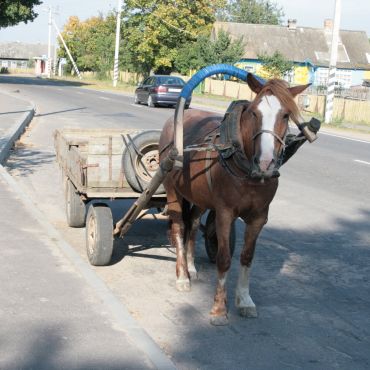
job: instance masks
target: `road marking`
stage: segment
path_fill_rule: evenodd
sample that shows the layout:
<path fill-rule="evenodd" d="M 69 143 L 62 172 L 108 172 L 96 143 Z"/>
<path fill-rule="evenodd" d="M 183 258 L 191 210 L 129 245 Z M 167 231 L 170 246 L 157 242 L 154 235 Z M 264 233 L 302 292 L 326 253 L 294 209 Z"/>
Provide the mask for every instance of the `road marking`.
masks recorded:
<path fill-rule="evenodd" d="M 318 134 L 322 134 L 330 136 L 347 140 L 363 143 L 370 144 L 370 141 L 362 140 L 348 137 L 334 134 L 323 131 L 319 131 Z"/>
<path fill-rule="evenodd" d="M 105 100 L 112 100 L 110 98 L 102 96 L 101 96 L 98 98 Z"/>
<path fill-rule="evenodd" d="M 60 88 L 56 89 L 59 91 L 63 91 L 64 90 Z"/>
<path fill-rule="evenodd" d="M 354 161 L 358 163 L 365 164 L 366 165 L 370 165 L 370 162 L 360 160 L 356 159 Z"/>
<path fill-rule="evenodd" d="M 77 94 L 84 95 L 85 93 L 78 91 L 77 90 Z"/>

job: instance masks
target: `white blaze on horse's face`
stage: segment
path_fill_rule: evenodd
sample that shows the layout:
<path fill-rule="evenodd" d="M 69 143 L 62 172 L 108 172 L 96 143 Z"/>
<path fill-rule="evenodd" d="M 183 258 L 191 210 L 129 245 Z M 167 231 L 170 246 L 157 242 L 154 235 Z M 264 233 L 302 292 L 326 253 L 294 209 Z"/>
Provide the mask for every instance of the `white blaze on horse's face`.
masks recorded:
<path fill-rule="evenodd" d="M 279 100 L 273 95 L 264 95 L 257 107 L 257 109 L 261 112 L 262 120 L 262 125 L 261 130 L 268 130 L 274 132 L 275 123 L 278 114 L 281 109 L 281 105 Z M 271 163 L 274 157 L 274 136 L 264 131 L 261 135 L 261 139 L 260 150 L 261 152 L 259 160 L 260 164 L 260 168 L 262 171 L 266 171 Z"/>

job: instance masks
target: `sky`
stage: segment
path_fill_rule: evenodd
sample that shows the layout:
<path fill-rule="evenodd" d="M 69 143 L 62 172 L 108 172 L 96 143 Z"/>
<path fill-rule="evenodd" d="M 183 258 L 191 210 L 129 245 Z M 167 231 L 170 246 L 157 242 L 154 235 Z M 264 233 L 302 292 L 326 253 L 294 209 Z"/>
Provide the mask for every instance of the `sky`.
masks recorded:
<path fill-rule="evenodd" d="M 42 5 L 35 8 L 39 15 L 35 21 L 4 29 L 0 29 L 0 42 L 4 42 L 17 41 L 29 43 L 41 43 L 46 44 L 48 39 L 48 15 L 45 9 L 48 5 L 59 11 L 55 18 L 56 22 L 61 29 L 70 15 L 77 15 L 81 20 L 97 15 L 101 12 L 105 14 L 117 6 L 118 0 L 44 0 Z M 335 0 L 272 0 L 282 7 L 285 14 L 285 21 L 290 18 L 297 19 L 297 26 L 322 28 L 324 19 L 329 18 L 333 18 L 334 12 Z M 369 19 L 370 11 L 370 0 L 342 0 L 341 29 L 365 31 L 370 39 L 370 23 Z"/>

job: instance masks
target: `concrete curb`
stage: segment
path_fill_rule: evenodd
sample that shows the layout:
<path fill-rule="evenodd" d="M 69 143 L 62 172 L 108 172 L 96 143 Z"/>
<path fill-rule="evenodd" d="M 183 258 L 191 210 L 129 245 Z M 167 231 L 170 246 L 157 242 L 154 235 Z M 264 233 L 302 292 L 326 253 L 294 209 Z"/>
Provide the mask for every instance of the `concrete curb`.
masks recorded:
<path fill-rule="evenodd" d="M 15 142 L 21 136 L 25 129 L 29 124 L 34 116 L 36 110 L 33 104 L 25 109 L 29 110 L 23 114 L 20 122 L 16 122 L 10 129 L 8 129 L 4 137 L 4 142 L 0 144 L 0 164 L 4 164 L 9 155 L 9 153 Z"/>
<path fill-rule="evenodd" d="M 81 258 L 70 244 L 66 242 L 56 229 L 51 225 L 45 216 L 38 208 L 36 204 L 26 195 L 27 193 L 22 187 L 7 171 L 2 164 L 7 158 L 10 150 L 15 142 L 21 135 L 26 127 L 31 121 L 35 112 L 35 108 L 33 105 L 30 110 L 23 115 L 20 123 L 16 123 L 10 128 L 5 136 L 7 139 L 0 148 L 0 175 L 8 184 L 25 206 L 28 212 L 32 214 L 39 223 L 44 232 L 50 239 L 59 251 L 63 253 L 94 291 L 97 296 L 101 299 L 110 311 L 114 322 L 118 324 L 122 330 L 126 332 L 134 344 L 138 346 L 148 357 L 155 367 L 162 370 L 177 370 L 172 361 L 168 358 L 147 332 L 143 329 L 131 315 L 127 309 L 96 274 L 86 262 Z"/>

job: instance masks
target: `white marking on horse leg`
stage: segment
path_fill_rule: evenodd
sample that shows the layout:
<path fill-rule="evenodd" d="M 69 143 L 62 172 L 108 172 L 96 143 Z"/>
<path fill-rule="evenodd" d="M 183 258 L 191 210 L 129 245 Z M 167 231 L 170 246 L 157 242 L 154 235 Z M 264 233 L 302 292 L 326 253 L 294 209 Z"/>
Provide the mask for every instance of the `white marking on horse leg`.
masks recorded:
<path fill-rule="evenodd" d="M 211 325 L 219 326 L 228 325 L 228 320 L 226 302 L 226 297 L 227 295 L 226 290 L 227 272 L 226 272 L 222 274 L 219 273 L 215 297 L 214 300 L 214 304 L 210 314 L 211 314 L 210 321 Z"/>
<path fill-rule="evenodd" d="M 235 303 L 236 307 L 238 307 L 240 312 L 241 316 L 250 317 L 256 317 L 257 315 L 256 307 L 250 295 L 249 290 L 249 281 L 250 267 L 245 266 L 241 265 L 240 268 L 237 286 L 236 290 Z"/>
<path fill-rule="evenodd" d="M 176 281 L 176 287 L 178 291 L 190 291 L 191 287 L 190 280 L 188 277 L 187 268 L 187 264 L 185 255 L 185 251 L 184 247 L 183 240 L 177 233 L 174 239 L 175 239 L 175 243 L 177 250 L 177 264 L 180 260 L 180 262 L 178 265 L 178 275 Z"/>
<path fill-rule="evenodd" d="M 194 261 L 194 257 L 188 257 L 187 261 L 189 274 L 190 274 L 191 279 L 196 279 L 198 278 L 198 274 L 196 269 Z"/>
<path fill-rule="evenodd" d="M 262 99 L 258 106 L 259 111 L 261 112 L 262 118 L 262 130 L 274 131 L 274 128 L 278 112 L 281 110 L 281 105 L 279 100 L 275 96 L 271 95 L 265 95 Z M 260 162 L 271 163 L 273 158 L 274 146 L 274 136 L 269 133 L 265 132 L 261 134 L 261 149 Z"/>

